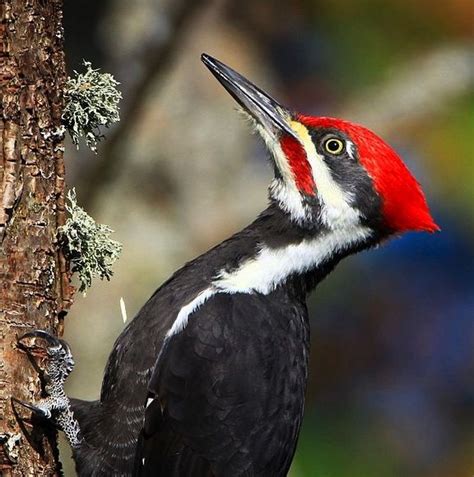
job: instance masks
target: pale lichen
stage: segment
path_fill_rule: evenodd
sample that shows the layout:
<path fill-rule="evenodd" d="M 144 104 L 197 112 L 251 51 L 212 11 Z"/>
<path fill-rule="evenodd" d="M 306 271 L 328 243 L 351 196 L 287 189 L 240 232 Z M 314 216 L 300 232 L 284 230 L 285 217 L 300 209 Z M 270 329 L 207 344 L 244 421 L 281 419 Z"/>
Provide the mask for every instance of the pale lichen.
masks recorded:
<path fill-rule="evenodd" d="M 81 292 L 85 292 L 91 285 L 93 277 L 110 280 L 113 274 L 112 266 L 119 256 L 123 245 L 109 237 L 113 231 L 109 226 L 96 223 L 91 216 L 77 204 L 76 191 L 73 189 L 68 192 L 69 203 L 66 208 L 70 215 L 65 225 L 58 229 L 59 240 L 63 247 L 66 257 L 71 262 L 71 271 L 78 274 Z"/>
<path fill-rule="evenodd" d="M 74 70 L 75 77 L 68 78 L 64 95 L 65 103 L 62 120 L 70 135 L 73 143 L 78 147 L 80 137 L 84 138 L 88 147 L 95 152 L 99 141 L 103 138 L 101 128 L 106 128 L 119 120 L 119 102 L 122 97 L 121 92 L 116 88 L 119 84 L 110 73 L 101 73 L 99 69 L 93 69 L 90 62 L 84 61 L 86 71 L 82 74 Z"/>
<path fill-rule="evenodd" d="M 4 451 L 11 463 L 17 463 L 19 456 L 20 445 L 21 439 L 21 434 L 4 433 L 6 434 L 0 434 L 0 444 L 3 445 Z"/>

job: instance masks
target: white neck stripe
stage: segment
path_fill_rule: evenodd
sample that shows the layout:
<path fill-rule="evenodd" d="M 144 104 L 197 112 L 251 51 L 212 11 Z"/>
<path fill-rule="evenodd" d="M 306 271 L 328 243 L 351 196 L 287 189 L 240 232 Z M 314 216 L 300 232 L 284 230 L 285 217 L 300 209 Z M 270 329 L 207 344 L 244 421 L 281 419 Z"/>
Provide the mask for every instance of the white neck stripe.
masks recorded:
<path fill-rule="evenodd" d="M 165 336 L 165 343 L 173 336 L 181 332 L 187 326 L 190 316 L 208 300 L 217 293 L 247 293 L 258 292 L 264 294 L 268 294 L 293 274 L 304 273 L 323 264 L 333 255 L 368 238 L 371 234 L 371 230 L 366 227 L 357 226 L 344 230 L 331 230 L 313 239 L 304 240 L 298 244 L 293 244 L 282 248 L 274 249 L 264 246 L 259 251 L 256 256 L 243 262 L 237 269 L 231 272 L 221 271 L 211 285 L 199 293 L 188 303 L 180 309 L 173 324 Z"/>
<path fill-rule="evenodd" d="M 303 241 L 299 243 L 276 249 L 263 246 L 256 256 L 243 262 L 237 269 L 231 272 L 221 271 L 213 283 L 215 289 L 228 293 L 245 293 L 258 292 L 264 294 L 268 294 L 293 274 L 304 273 L 323 264 L 335 254 L 368 238 L 372 234 L 368 227 L 354 226 L 346 229 L 331 230 L 313 239 Z"/>

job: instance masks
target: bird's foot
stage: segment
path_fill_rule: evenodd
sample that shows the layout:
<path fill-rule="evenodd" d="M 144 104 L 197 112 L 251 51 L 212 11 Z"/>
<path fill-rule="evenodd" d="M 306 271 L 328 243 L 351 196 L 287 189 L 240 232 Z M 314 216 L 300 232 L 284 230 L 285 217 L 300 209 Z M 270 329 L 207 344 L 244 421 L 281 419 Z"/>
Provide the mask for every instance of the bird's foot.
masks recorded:
<path fill-rule="evenodd" d="M 18 339 L 18 344 L 19 348 L 26 352 L 45 381 L 45 386 L 52 384 L 56 384 L 63 385 L 67 377 L 72 371 L 74 367 L 74 362 L 69 345 L 63 340 L 56 337 L 42 330 L 36 330 L 25 334 Z"/>
<path fill-rule="evenodd" d="M 70 406 L 70 402 L 64 390 L 64 382 L 73 369 L 74 362 L 69 345 L 64 341 L 42 330 L 36 330 L 21 336 L 18 340 L 18 347 L 27 353 L 33 365 L 40 375 L 43 386 L 43 398 L 33 404 L 12 397 L 13 402 L 21 405 L 32 411 L 36 416 L 50 421 L 65 433 L 73 447 L 80 444 L 80 433 L 78 424 L 74 417 Z"/>

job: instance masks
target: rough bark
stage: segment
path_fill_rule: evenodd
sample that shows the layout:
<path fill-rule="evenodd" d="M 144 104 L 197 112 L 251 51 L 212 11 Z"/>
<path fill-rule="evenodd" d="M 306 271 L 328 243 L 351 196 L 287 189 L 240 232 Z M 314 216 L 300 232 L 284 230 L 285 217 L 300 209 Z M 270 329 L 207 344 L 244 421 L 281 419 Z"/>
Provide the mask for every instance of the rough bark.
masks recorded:
<path fill-rule="evenodd" d="M 56 228 L 64 223 L 64 189 L 63 134 L 61 126 L 62 93 L 66 77 L 63 51 L 62 0 L 0 0 L 0 7 L 0 139 L 0 429 L 0 474 L 4 476 L 49 476 L 58 474 L 56 432 L 27 421 L 31 414 L 17 407 L 19 414 L 27 420 L 22 422 L 15 413 L 10 400 L 12 396 L 30 402 L 38 400 L 41 390 L 38 375 L 25 355 L 16 348 L 16 338 L 31 329 L 44 329 L 57 334 L 62 334 L 62 321 L 72 299 L 72 290 L 65 261 L 56 242 Z M 15 445 L 15 438 L 20 436 L 21 440 Z"/>

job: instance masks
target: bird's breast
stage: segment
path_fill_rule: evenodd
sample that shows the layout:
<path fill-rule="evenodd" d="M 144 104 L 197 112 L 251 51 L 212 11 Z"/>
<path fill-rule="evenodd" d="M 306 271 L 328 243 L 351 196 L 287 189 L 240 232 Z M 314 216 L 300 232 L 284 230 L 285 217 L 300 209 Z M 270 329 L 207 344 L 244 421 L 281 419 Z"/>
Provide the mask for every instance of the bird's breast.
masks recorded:
<path fill-rule="evenodd" d="M 257 293 L 217 293 L 210 297 L 189 316 L 187 326 L 170 340 L 151 381 L 154 392 L 165 405 L 164 414 L 167 424 L 188 446 L 215 463 L 216 475 L 231 475 L 224 472 L 234 465 L 251 468 L 258 475 L 285 475 L 293 455 L 302 418 L 307 375 L 309 335 L 305 304 L 279 289 L 268 295 Z M 230 439 L 232 443 L 222 445 Z"/>

